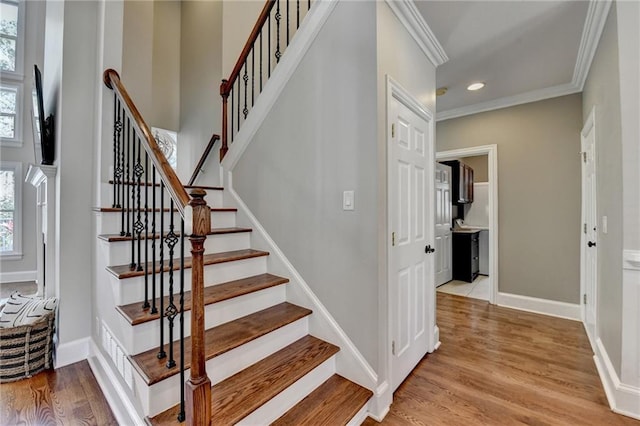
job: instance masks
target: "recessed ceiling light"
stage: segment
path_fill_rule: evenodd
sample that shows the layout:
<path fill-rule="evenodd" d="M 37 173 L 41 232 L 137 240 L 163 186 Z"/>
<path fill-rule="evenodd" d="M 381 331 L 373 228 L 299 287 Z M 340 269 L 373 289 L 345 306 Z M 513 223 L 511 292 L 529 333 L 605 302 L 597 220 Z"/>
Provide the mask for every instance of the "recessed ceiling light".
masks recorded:
<path fill-rule="evenodd" d="M 467 88 L 467 90 L 472 91 L 474 91 L 482 89 L 484 86 L 485 88 L 485 83 L 481 82 L 471 83 Z"/>
<path fill-rule="evenodd" d="M 441 87 L 437 89 L 436 90 L 436 96 L 441 96 L 447 93 L 448 89 L 447 87 Z"/>

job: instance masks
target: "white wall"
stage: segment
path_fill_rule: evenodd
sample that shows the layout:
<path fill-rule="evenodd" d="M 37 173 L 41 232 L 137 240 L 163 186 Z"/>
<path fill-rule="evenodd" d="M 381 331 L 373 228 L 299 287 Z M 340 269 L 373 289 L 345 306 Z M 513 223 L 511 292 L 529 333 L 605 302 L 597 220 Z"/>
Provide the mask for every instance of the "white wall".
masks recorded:
<path fill-rule="evenodd" d="M 234 170 L 234 187 L 241 197 L 371 365 L 377 366 L 377 207 L 376 87 L 375 2 L 340 2 L 334 10 Z M 342 194 L 344 190 L 355 190 L 355 211 L 342 211 Z"/>

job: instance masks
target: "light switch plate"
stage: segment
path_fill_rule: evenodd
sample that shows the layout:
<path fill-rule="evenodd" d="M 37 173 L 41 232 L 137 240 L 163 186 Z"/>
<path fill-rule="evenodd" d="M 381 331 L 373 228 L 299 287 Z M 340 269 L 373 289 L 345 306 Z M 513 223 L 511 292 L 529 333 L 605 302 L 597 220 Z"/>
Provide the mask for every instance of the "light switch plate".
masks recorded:
<path fill-rule="evenodd" d="M 352 190 L 350 191 L 344 191 L 343 194 L 343 210 L 354 210 L 354 191 Z"/>
<path fill-rule="evenodd" d="M 602 225 L 601 227 L 603 235 L 608 233 L 608 217 L 606 216 L 602 216 Z"/>

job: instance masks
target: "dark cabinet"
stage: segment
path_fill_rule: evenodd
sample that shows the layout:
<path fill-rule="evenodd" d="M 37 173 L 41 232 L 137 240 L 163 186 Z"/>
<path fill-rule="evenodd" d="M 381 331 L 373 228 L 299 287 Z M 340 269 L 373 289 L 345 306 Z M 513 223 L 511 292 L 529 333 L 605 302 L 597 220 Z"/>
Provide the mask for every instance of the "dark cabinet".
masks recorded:
<path fill-rule="evenodd" d="M 462 281 L 471 282 L 476 278 L 479 272 L 479 239 L 480 231 L 466 231 L 464 232 L 454 232 L 452 236 L 452 271 L 453 279 Z"/>
<path fill-rule="evenodd" d="M 442 161 L 441 163 L 451 166 L 452 170 L 452 186 L 451 190 L 452 194 L 452 202 L 455 204 L 465 204 L 472 203 L 474 197 L 473 182 L 474 180 L 473 175 L 474 173 L 472 168 L 458 160 Z"/>

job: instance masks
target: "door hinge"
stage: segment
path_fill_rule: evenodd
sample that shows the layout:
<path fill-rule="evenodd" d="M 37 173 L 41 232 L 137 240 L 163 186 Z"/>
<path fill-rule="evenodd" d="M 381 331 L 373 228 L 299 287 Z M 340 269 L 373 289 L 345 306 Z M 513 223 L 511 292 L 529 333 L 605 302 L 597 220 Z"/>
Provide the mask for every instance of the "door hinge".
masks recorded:
<path fill-rule="evenodd" d="M 586 234 L 587 232 L 587 225 L 585 222 L 583 228 L 583 233 Z"/>
<path fill-rule="evenodd" d="M 585 294 L 587 293 L 583 294 L 583 304 L 587 304 L 587 294 Z"/>
<path fill-rule="evenodd" d="M 392 355 L 395 355 L 395 341 L 392 341 Z"/>
<path fill-rule="evenodd" d="M 587 161 L 587 152 L 585 151 L 586 152 L 582 152 L 583 158 L 583 162 L 586 163 Z"/>
<path fill-rule="evenodd" d="M 395 232 L 392 232 L 392 246 L 395 246 Z"/>
<path fill-rule="evenodd" d="M 392 123 L 391 128 L 391 135 L 393 139 L 395 136 L 395 123 Z"/>

